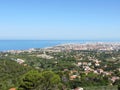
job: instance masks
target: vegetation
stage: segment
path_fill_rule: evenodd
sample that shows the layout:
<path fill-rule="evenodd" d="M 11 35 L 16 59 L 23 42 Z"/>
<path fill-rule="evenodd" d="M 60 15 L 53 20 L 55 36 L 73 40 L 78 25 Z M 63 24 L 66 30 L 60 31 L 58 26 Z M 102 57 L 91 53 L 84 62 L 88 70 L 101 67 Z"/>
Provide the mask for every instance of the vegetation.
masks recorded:
<path fill-rule="evenodd" d="M 106 88 L 106 90 L 110 87 L 115 89 L 112 90 L 117 90 L 116 87 L 120 90 L 120 51 L 74 51 L 66 52 L 68 51 L 60 52 L 52 52 L 46 51 L 44 54 L 44 51 L 40 50 L 37 51 L 27 52 L 14 53 L 8 52 L 1 52 L 0 55 L 0 90 L 8 90 L 13 87 L 19 90 L 66 90 L 73 89 L 78 87 L 82 87 L 86 90 L 101 90 L 99 89 L 94 89 L 97 87 Z M 45 55 L 48 57 L 40 57 Z M 23 61 L 25 62 L 19 62 L 21 61 L 19 60 Z M 48 58 L 51 57 L 53 58 Z"/>
<path fill-rule="evenodd" d="M 20 83 L 19 90 L 58 90 L 59 88 L 60 83 L 61 85 L 60 81 L 60 77 L 58 75 L 51 71 L 46 71 L 39 73 L 39 72 L 34 70 L 33 72 L 33 70 L 29 72 L 24 75 L 22 79 L 22 82 Z"/>
<path fill-rule="evenodd" d="M 32 69 L 29 67 L 25 67 L 22 65 L 20 65 L 14 61 L 8 60 L 0 60 L 0 90 L 7 90 L 11 87 L 16 87 L 20 84 L 19 83 L 21 76 L 30 70 Z"/>

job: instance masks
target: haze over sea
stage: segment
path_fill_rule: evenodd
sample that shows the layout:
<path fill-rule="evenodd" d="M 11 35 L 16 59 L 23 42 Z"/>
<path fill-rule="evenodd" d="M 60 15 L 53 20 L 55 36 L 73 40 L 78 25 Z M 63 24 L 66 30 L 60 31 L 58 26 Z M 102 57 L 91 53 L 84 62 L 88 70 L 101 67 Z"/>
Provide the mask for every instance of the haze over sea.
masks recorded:
<path fill-rule="evenodd" d="M 15 50 L 26 50 L 32 48 L 42 48 L 49 47 L 61 44 L 74 43 L 79 43 L 94 42 L 120 42 L 120 40 L 0 40 L 0 51 Z"/>

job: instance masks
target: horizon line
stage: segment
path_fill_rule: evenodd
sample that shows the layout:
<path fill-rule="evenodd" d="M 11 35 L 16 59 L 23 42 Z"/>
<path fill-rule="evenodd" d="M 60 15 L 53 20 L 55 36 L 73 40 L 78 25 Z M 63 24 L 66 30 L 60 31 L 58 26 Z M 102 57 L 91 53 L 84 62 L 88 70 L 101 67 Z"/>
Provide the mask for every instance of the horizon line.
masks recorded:
<path fill-rule="evenodd" d="M 106 40 L 111 41 L 115 40 L 113 41 L 117 40 L 115 41 L 119 40 L 120 40 L 120 39 L 0 39 L 1 41 L 4 40 L 36 40 L 40 41 L 38 40 L 45 41 L 60 41 L 58 40 L 62 41 L 73 40 L 74 41 L 81 40 L 85 41 L 83 40 L 92 41 L 108 41 Z"/>

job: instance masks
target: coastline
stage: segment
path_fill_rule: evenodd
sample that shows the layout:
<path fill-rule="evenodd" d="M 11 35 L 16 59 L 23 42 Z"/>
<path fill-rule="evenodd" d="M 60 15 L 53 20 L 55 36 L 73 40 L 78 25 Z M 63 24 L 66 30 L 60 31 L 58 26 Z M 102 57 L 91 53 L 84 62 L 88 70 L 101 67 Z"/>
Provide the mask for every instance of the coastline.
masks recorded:
<path fill-rule="evenodd" d="M 47 48 L 57 46 L 69 44 L 87 44 L 102 43 L 100 44 L 104 43 L 108 43 L 111 44 L 112 43 L 116 44 L 120 44 L 120 40 L 0 40 L 0 52 L 2 52 L 12 50 L 28 50 L 32 48 L 42 48 L 40 49 L 45 48 Z"/>
<path fill-rule="evenodd" d="M 0 39 L 1 46 L 0 44 L 0 52 L 18 51 L 26 51 L 38 49 L 55 49 L 57 46 L 57 49 L 62 46 L 65 47 L 63 48 L 72 47 L 67 49 L 69 49 L 78 47 L 80 47 L 76 49 L 80 50 L 92 50 L 97 49 L 101 50 L 99 49 L 104 50 L 116 50 L 120 49 L 119 46 L 120 48 L 120 41 L 96 41 L 92 40 L 94 41 L 91 40 L 91 41 L 71 40 L 5 40 L 1 41 Z M 96 46 L 100 46 L 98 47 L 96 49 Z M 82 47 L 84 48 L 81 48 Z"/>

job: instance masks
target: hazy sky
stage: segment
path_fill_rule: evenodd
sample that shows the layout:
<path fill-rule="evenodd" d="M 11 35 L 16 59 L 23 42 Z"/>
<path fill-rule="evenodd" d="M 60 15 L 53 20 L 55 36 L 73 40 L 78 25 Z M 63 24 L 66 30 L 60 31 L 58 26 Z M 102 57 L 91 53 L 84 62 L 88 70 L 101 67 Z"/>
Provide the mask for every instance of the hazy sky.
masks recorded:
<path fill-rule="evenodd" d="M 120 39 L 120 0 L 0 0 L 0 39 L 38 39 L 43 40 L 47 39 L 51 40 L 62 39 L 60 40 L 69 39 L 90 39 L 88 40 L 97 39 Z"/>

